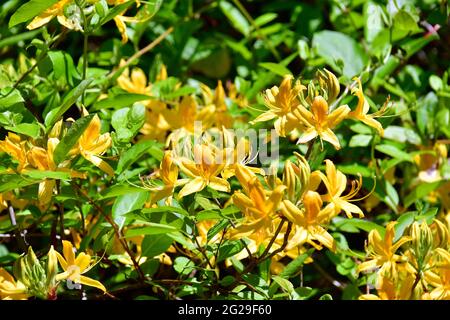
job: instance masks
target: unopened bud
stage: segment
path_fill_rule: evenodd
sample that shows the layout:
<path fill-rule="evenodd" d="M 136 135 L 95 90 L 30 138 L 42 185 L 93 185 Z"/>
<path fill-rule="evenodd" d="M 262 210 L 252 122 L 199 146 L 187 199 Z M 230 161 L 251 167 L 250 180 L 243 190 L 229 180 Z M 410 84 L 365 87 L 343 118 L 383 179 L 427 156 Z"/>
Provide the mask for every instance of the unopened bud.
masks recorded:
<path fill-rule="evenodd" d="M 411 227 L 412 247 L 417 260 L 420 265 L 425 264 L 431 253 L 433 249 L 433 235 L 431 230 L 426 221 L 422 221 L 422 223 L 414 222 Z"/>
<path fill-rule="evenodd" d="M 324 71 L 319 70 L 317 74 L 318 79 L 320 87 L 327 93 L 327 101 L 329 104 L 333 103 L 336 99 L 340 92 L 340 85 L 338 80 L 335 75 L 326 69 L 322 70 Z"/>

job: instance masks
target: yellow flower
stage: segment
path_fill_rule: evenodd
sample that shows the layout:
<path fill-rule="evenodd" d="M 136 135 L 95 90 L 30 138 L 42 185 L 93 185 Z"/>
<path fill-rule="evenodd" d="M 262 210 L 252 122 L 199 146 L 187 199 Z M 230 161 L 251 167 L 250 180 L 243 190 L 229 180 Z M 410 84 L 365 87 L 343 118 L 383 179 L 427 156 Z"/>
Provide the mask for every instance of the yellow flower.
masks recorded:
<path fill-rule="evenodd" d="M 333 213 L 333 209 L 330 207 L 321 208 L 323 203 L 319 194 L 313 191 L 307 191 L 303 198 L 303 209 L 301 209 L 288 200 L 284 200 L 281 205 L 282 214 L 297 227 L 290 241 L 291 245 L 288 247 L 292 248 L 294 245 L 300 245 L 307 243 L 313 245 L 316 249 L 321 250 L 323 245 L 335 252 L 335 242 L 333 238 L 322 225 L 327 224 L 329 221 Z"/>
<path fill-rule="evenodd" d="M 142 69 L 138 68 L 133 68 L 130 75 L 129 69 L 127 67 L 117 79 L 118 85 L 124 90 L 131 93 L 151 95 L 151 85 L 147 83 L 147 78 L 145 74 Z M 126 62 L 122 60 L 119 67 Z"/>
<path fill-rule="evenodd" d="M 371 294 L 365 294 L 360 296 L 358 300 L 407 300 L 411 298 L 412 290 L 415 279 L 414 275 L 407 272 L 403 272 L 400 276 L 392 277 L 388 276 L 388 273 L 384 273 L 379 279 L 377 286 L 377 295 Z"/>
<path fill-rule="evenodd" d="M 318 136 L 322 139 L 332 144 L 337 150 L 340 149 L 340 144 L 338 139 L 332 130 L 335 127 L 343 120 L 344 120 L 350 111 L 350 108 L 346 105 L 341 106 L 330 113 L 327 101 L 321 96 L 316 96 L 311 105 L 311 111 L 307 110 L 303 105 L 299 105 L 297 109 L 294 112 L 301 125 L 305 127 L 297 143 L 307 143 Z"/>
<path fill-rule="evenodd" d="M 265 175 L 264 169 L 256 167 L 251 167 L 247 166 L 253 160 L 252 156 L 254 157 L 251 147 L 252 147 L 250 143 L 247 139 L 243 137 L 235 144 L 234 140 L 235 136 L 230 130 L 223 128 L 222 132 L 225 149 L 226 162 L 226 166 L 222 172 L 222 177 L 227 179 L 235 175 L 235 169 L 237 165 L 245 166 L 250 170 L 261 175 Z"/>
<path fill-rule="evenodd" d="M 56 276 L 57 281 L 66 279 L 78 284 L 82 284 L 94 287 L 106 292 L 106 288 L 98 281 L 82 275 L 89 271 L 93 266 L 91 264 L 92 260 L 90 255 L 82 252 L 75 258 L 74 247 L 69 241 L 63 240 L 63 257 L 60 253 L 56 252 L 57 257 L 60 264 L 64 271 L 64 272 Z"/>
<path fill-rule="evenodd" d="M 33 19 L 30 24 L 27 25 L 27 29 L 32 30 L 40 27 L 46 24 L 56 17 L 59 23 L 69 29 L 74 30 L 81 30 L 82 28 L 78 22 L 74 20 L 67 18 L 64 14 L 64 7 L 69 4 L 74 2 L 72 0 L 61 0 L 49 8 L 44 11 L 38 16 Z"/>
<path fill-rule="evenodd" d="M 367 101 L 364 96 L 362 89 L 362 85 L 360 79 L 356 77 L 353 80 L 357 81 L 358 85 L 359 86 L 352 89 L 352 93 L 358 97 L 358 103 L 355 110 L 348 114 L 349 118 L 353 118 L 363 122 L 367 125 L 376 129 L 381 136 L 385 135 L 382 125 L 377 121 L 373 118 L 378 117 L 382 113 L 383 113 L 385 108 L 383 108 L 377 113 L 369 115 L 367 114 L 370 107 Z"/>
<path fill-rule="evenodd" d="M 25 300 L 29 297 L 27 293 L 27 288 L 19 281 L 16 282 L 14 278 L 4 269 L 0 267 L 0 300 Z"/>
<path fill-rule="evenodd" d="M 209 126 L 210 123 L 215 111 L 215 107 L 212 105 L 206 106 L 200 109 L 194 97 L 189 95 L 182 98 L 181 102 L 176 104 L 173 108 L 163 110 L 162 114 L 172 130 L 179 129 L 184 129 L 191 133 L 194 132 L 194 123 L 197 121 L 201 122 L 201 126 Z"/>
<path fill-rule="evenodd" d="M 430 294 L 431 299 L 436 300 L 450 300 L 450 253 L 446 250 L 442 248 L 437 248 L 435 251 L 439 259 L 436 263 L 432 271 L 425 271 L 425 279 L 427 283 L 434 287 Z"/>
<path fill-rule="evenodd" d="M 379 274 L 383 274 L 384 272 L 388 272 L 391 274 L 396 274 L 397 270 L 396 265 L 399 262 L 404 262 L 405 258 L 395 253 L 402 245 L 411 240 L 410 236 L 403 236 L 395 243 L 393 242 L 395 234 L 394 226 L 397 222 L 392 220 L 386 227 L 384 239 L 382 239 L 380 233 L 375 229 L 370 231 L 368 238 L 368 244 L 366 249 L 370 258 L 371 259 L 362 263 L 358 266 L 358 272 L 373 270 L 378 267 L 381 267 Z"/>
<path fill-rule="evenodd" d="M 156 140 L 161 142 L 165 141 L 167 133 L 170 128 L 169 124 L 167 122 L 162 114 L 157 112 L 146 109 L 145 122 L 139 131 L 143 135 L 140 139 L 147 139 Z"/>
<path fill-rule="evenodd" d="M 233 123 L 233 119 L 228 113 L 226 102 L 226 96 L 225 91 L 220 80 L 213 94 L 211 89 L 207 85 L 203 84 L 200 85 L 206 109 L 214 109 L 213 114 L 210 120 L 211 122 L 206 125 L 210 126 L 214 126 L 220 129 L 224 127 L 225 128 L 231 128 Z"/>
<path fill-rule="evenodd" d="M 286 187 L 284 186 L 277 186 L 268 196 L 258 178 L 249 168 L 237 164 L 236 169 L 236 176 L 243 188 L 244 193 L 238 191 L 233 194 L 232 199 L 233 203 L 239 208 L 244 215 L 244 222 L 231 232 L 232 239 L 245 236 L 250 238 L 254 241 L 257 247 L 272 236 L 275 230 L 275 221 L 277 217 L 276 213 Z"/>
<path fill-rule="evenodd" d="M 178 168 L 174 162 L 170 151 L 166 151 L 160 165 L 159 176 L 165 185 L 161 186 L 155 187 L 149 189 L 154 192 L 151 199 L 153 204 L 154 203 L 162 199 L 167 198 L 169 203 L 172 197 L 174 189 L 177 184 L 178 178 Z"/>
<path fill-rule="evenodd" d="M 80 153 L 84 158 L 92 163 L 111 176 L 114 176 L 114 171 L 109 164 L 97 156 L 104 153 L 111 145 L 112 141 L 109 133 L 105 133 L 100 136 L 100 131 L 101 125 L 99 115 L 95 115 L 86 129 L 79 139 L 78 144 L 78 149 Z"/>
<path fill-rule="evenodd" d="M 114 17 L 114 20 L 118 29 L 121 34 L 122 39 L 122 43 L 124 43 L 128 42 L 128 36 L 126 32 L 126 26 L 125 22 L 139 22 L 140 20 L 134 17 L 131 17 L 123 16 L 126 10 L 120 14 Z M 128 0 L 107 0 L 108 5 L 119 5 L 124 3 Z M 137 7 L 141 6 L 140 5 L 140 0 L 136 0 Z"/>
<path fill-rule="evenodd" d="M 211 187 L 213 189 L 224 192 L 230 192 L 230 186 L 228 181 L 217 176 L 221 173 L 225 166 L 223 151 L 211 144 L 202 144 L 193 146 L 193 155 L 194 161 L 185 157 L 177 159 L 177 162 L 182 172 L 188 176 L 190 181 L 180 190 L 178 197 L 181 198 L 190 194 L 201 191 L 207 186 Z"/>
<path fill-rule="evenodd" d="M 343 210 L 346 214 L 348 218 L 352 218 L 352 213 L 357 213 L 361 219 L 364 215 L 359 207 L 349 202 L 359 191 L 361 187 L 361 181 L 357 182 L 353 180 L 351 191 L 345 196 L 342 195 L 346 188 L 347 184 L 347 179 L 345 175 L 337 169 L 331 160 L 325 159 L 326 167 L 326 177 L 322 172 L 318 171 L 314 173 L 320 176 L 328 192 L 328 195 L 323 196 L 323 200 L 329 202 L 329 206 L 334 209 L 334 215 L 338 215 Z"/>
<path fill-rule="evenodd" d="M 297 81 L 292 89 L 292 81 L 293 77 L 290 75 L 286 75 L 281 83 L 280 87 L 275 86 L 270 89 L 267 89 L 264 96 L 264 101 L 269 110 L 265 112 L 249 123 L 262 122 L 275 119 L 274 127 L 279 135 L 284 137 L 284 136 L 295 128 L 298 122 L 295 118 L 293 112 L 299 107 L 300 103 L 298 96 L 299 93 L 306 88 Z"/>
<path fill-rule="evenodd" d="M 26 141 L 22 141 L 20 136 L 14 133 L 8 132 L 8 136 L 6 137 L 4 141 L 0 141 L 0 150 L 6 153 L 12 157 L 12 158 L 18 162 L 17 170 L 19 173 L 23 171 L 28 164 L 27 158 Z"/>

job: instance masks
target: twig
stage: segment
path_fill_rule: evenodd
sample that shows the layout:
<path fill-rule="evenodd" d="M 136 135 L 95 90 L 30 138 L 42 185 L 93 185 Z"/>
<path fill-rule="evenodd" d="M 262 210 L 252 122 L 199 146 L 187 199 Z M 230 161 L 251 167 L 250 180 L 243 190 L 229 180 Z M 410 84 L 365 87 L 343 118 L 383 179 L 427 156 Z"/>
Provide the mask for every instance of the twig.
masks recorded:
<path fill-rule="evenodd" d="M 255 21 L 252 17 L 239 0 L 233 0 L 234 3 L 249 21 L 258 34 L 263 40 L 266 44 L 268 48 L 271 52 L 277 61 L 278 61 L 282 60 L 279 54 L 273 46 L 271 41 L 267 38 L 265 34 L 261 32 L 261 30 L 258 25 L 256 25 Z"/>
<path fill-rule="evenodd" d="M 78 193 L 82 195 L 92 205 L 96 208 L 113 228 L 115 234 L 124 250 L 125 250 L 130 257 L 135 268 L 138 273 L 140 278 L 143 280 L 146 278 L 145 275 L 136 260 L 128 245 L 116 223 L 112 220 L 110 216 L 105 213 L 102 207 L 97 204 L 76 184 L 71 184 L 76 188 Z"/>
<path fill-rule="evenodd" d="M 151 50 L 155 47 L 166 38 L 169 34 L 173 32 L 174 28 L 170 27 L 162 34 L 153 41 L 148 45 L 137 52 L 126 61 L 124 65 L 121 66 L 116 70 L 108 74 L 107 79 L 108 80 L 110 80 L 114 78 L 117 74 L 121 72 L 131 64 L 132 62 Z"/>
<path fill-rule="evenodd" d="M 12 225 L 14 228 L 15 237 L 16 237 L 20 248 L 24 251 L 22 252 L 26 252 L 27 248 L 27 244 L 24 235 L 17 224 L 16 219 L 14 208 L 10 205 L 8 206 L 9 216 Z"/>

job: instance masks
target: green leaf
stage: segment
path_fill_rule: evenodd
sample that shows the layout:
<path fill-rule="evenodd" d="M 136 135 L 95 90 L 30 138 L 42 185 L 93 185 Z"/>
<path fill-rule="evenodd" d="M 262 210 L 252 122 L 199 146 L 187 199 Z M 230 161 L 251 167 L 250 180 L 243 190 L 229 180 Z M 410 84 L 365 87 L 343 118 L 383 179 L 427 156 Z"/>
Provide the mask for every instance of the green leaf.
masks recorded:
<path fill-rule="evenodd" d="M 352 147 L 365 147 L 369 145 L 371 140 L 372 140 L 372 135 L 358 134 L 359 135 L 355 135 L 350 139 L 349 146 Z"/>
<path fill-rule="evenodd" d="M 41 179 L 37 180 L 35 180 L 31 178 L 26 178 L 20 175 L 14 174 L 9 174 L 5 175 L 0 175 L 0 193 L 9 191 L 18 188 L 34 184 L 41 182 Z"/>
<path fill-rule="evenodd" d="M 345 230 L 349 227 L 369 232 L 374 229 L 378 230 L 380 233 L 380 235 L 384 236 L 385 230 L 383 227 L 371 221 L 355 218 L 349 219 L 341 217 L 334 217 L 333 221 L 337 228 L 348 232 L 355 232 L 353 231 L 349 231 Z"/>
<path fill-rule="evenodd" d="M 61 51 L 50 51 L 47 53 L 52 63 L 53 67 L 54 79 L 64 79 L 66 83 L 72 86 L 74 77 L 78 77 L 78 73 L 75 67 L 71 56 L 65 52 Z"/>
<path fill-rule="evenodd" d="M 0 111 L 8 110 L 10 107 L 20 103 L 23 103 L 24 101 L 23 97 L 21 95 L 19 90 L 10 88 L 4 88 L 1 90 L 0 103 Z"/>
<path fill-rule="evenodd" d="M 161 224 L 148 222 L 143 227 L 139 227 L 127 229 L 126 236 L 127 237 L 131 237 L 144 235 L 148 235 L 163 234 L 170 233 L 175 231 L 179 231 L 180 229 L 170 225 Z"/>
<path fill-rule="evenodd" d="M 101 19 L 99 26 L 100 26 L 108 22 L 125 11 L 131 6 L 136 3 L 135 0 L 130 0 L 130 1 L 117 5 L 110 9 L 108 13 L 105 17 Z"/>
<path fill-rule="evenodd" d="M 158 234 L 156 235 L 146 235 L 142 243 L 142 256 L 152 258 L 168 250 L 174 240 L 168 236 L 164 234 Z"/>
<path fill-rule="evenodd" d="M 371 2 L 367 2 L 364 8 L 365 23 L 364 28 L 364 33 L 366 41 L 370 43 L 374 40 L 379 33 L 384 29 L 383 16 L 383 10 L 381 6 L 375 3 L 370 1 Z"/>
<path fill-rule="evenodd" d="M 67 132 L 61 140 L 56 147 L 54 151 L 54 161 L 56 165 L 57 165 L 64 161 L 72 148 L 78 141 L 81 136 L 89 125 L 95 114 L 90 114 L 87 116 L 79 119 L 73 123 Z"/>
<path fill-rule="evenodd" d="M 228 241 L 226 242 L 220 247 L 218 257 L 216 262 L 220 262 L 239 253 L 240 252 L 244 249 L 244 246 L 241 241 Z"/>
<path fill-rule="evenodd" d="M 155 145 L 157 141 L 149 140 L 145 140 L 139 142 L 135 144 L 129 149 L 124 152 L 121 156 L 118 163 L 116 171 L 119 174 L 126 170 L 130 165 L 139 160 L 141 156 L 147 153 L 149 149 Z"/>
<path fill-rule="evenodd" d="M 402 38 L 408 35 L 414 34 L 421 31 L 421 30 L 418 26 L 416 21 L 413 16 L 409 13 L 403 10 L 399 10 L 394 17 L 393 26 L 393 33 L 392 31 L 394 41 Z"/>
<path fill-rule="evenodd" d="M 391 183 L 386 180 L 385 179 L 386 198 L 385 196 L 384 200 L 393 210 L 393 211 L 397 213 L 398 211 L 397 207 L 398 207 L 399 202 L 399 198 L 398 194 L 396 190 Z"/>
<path fill-rule="evenodd" d="M 352 38 L 340 32 L 324 30 L 313 35 L 313 46 L 319 55 L 324 58 L 329 65 L 334 69 L 340 72 L 349 79 L 361 73 L 366 65 L 368 60 L 366 53 L 362 49 L 361 45 Z M 342 63 L 343 67 L 338 66 Z"/>
<path fill-rule="evenodd" d="M 230 225 L 230 221 L 228 219 L 225 219 L 218 221 L 215 225 L 208 230 L 207 235 L 207 241 L 209 241 L 222 230 L 229 225 Z"/>
<path fill-rule="evenodd" d="M 94 105 L 90 110 L 94 111 L 99 110 L 112 108 L 117 109 L 125 107 L 128 107 L 132 105 L 136 102 L 151 100 L 150 96 L 142 94 L 134 94 L 128 93 L 122 94 L 122 93 L 115 96 L 109 97 L 105 99 L 98 101 Z"/>
<path fill-rule="evenodd" d="M 286 75 L 291 75 L 292 73 L 284 66 L 280 64 L 268 62 L 264 62 L 266 63 L 259 63 L 259 67 L 260 66 L 270 71 L 283 77 Z"/>
<path fill-rule="evenodd" d="M 408 227 L 414 222 L 415 218 L 416 212 L 407 212 L 403 214 L 397 219 L 397 223 L 395 225 L 395 233 L 394 242 L 398 241 L 403 234 L 407 227 Z"/>
<path fill-rule="evenodd" d="M 245 36 L 248 36 L 250 32 L 250 27 L 249 23 L 242 13 L 234 6 L 230 3 L 226 1 L 221 1 L 220 0 L 219 5 L 222 11 L 231 23 L 234 28 L 240 32 Z"/>
<path fill-rule="evenodd" d="M 116 131 L 117 139 L 122 142 L 129 142 L 138 132 L 145 122 L 146 110 L 145 106 L 142 104 L 135 104 L 130 108 L 126 108 L 120 109 L 114 112 L 111 120 L 111 124 Z"/>
<path fill-rule="evenodd" d="M 19 24 L 27 21 L 37 16 L 44 11 L 59 1 L 60 0 L 30 0 L 17 9 L 10 19 L 9 22 L 9 29 Z"/>
<path fill-rule="evenodd" d="M 437 181 L 435 182 L 427 183 L 423 182 L 420 184 L 410 193 L 404 198 L 404 207 L 408 207 L 412 204 L 417 200 L 422 198 L 429 194 L 432 191 L 438 188 L 444 181 Z"/>
<path fill-rule="evenodd" d="M 29 177 L 30 177 L 34 179 L 55 179 L 66 180 L 70 180 L 71 177 L 70 172 L 55 171 L 51 171 L 33 170 L 28 169 L 22 174 Z"/>
<path fill-rule="evenodd" d="M 384 144 L 382 145 L 376 145 L 375 149 L 392 157 L 403 161 L 413 162 L 413 157 L 409 154 L 403 151 L 392 145 Z"/>
<path fill-rule="evenodd" d="M 147 214 L 151 214 L 161 212 L 173 212 L 181 214 L 185 216 L 189 216 L 189 213 L 185 210 L 181 208 L 177 207 L 169 206 L 158 206 L 160 207 L 152 208 L 146 208 L 142 210 L 142 213 Z"/>
<path fill-rule="evenodd" d="M 99 196 L 99 200 L 111 198 L 130 193 L 141 192 L 143 192 L 143 189 L 129 185 L 116 184 L 112 186 L 103 191 Z"/>
<path fill-rule="evenodd" d="M 420 37 L 416 39 L 412 39 L 407 41 L 401 45 L 401 48 L 406 51 L 406 55 L 404 59 L 408 59 L 432 41 L 439 40 L 439 34 L 435 33 L 431 35 L 426 37 Z"/>
<path fill-rule="evenodd" d="M 146 1 L 144 6 L 141 7 L 137 14 L 135 18 L 139 20 L 139 22 L 143 22 L 147 21 L 153 17 L 158 11 L 160 8 L 163 1 L 161 0 L 149 0 L 151 1 Z"/>
<path fill-rule="evenodd" d="M 93 80 L 92 78 L 85 80 L 81 81 L 79 85 L 70 91 L 64 98 L 60 106 L 52 110 L 46 115 L 45 120 L 45 124 L 49 132 L 52 127 L 63 115 L 78 99 L 82 95 L 89 85 Z"/>
<path fill-rule="evenodd" d="M 35 139 L 38 138 L 40 131 L 40 126 L 36 123 L 22 123 L 15 126 L 5 126 L 4 128 L 7 130 L 26 135 L 31 137 Z"/>
<path fill-rule="evenodd" d="M 287 265 L 286 266 L 279 275 L 281 278 L 288 279 L 295 275 L 296 273 L 300 271 L 304 264 L 304 263 L 309 256 L 314 252 L 314 249 L 309 249 L 307 252 L 302 254 L 297 257 Z"/>
<path fill-rule="evenodd" d="M 189 274 L 195 269 L 195 265 L 193 261 L 192 261 L 186 257 L 180 256 L 175 259 L 174 262 L 173 266 L 176 272 L 182 275 L 187 275 Z"/>
<path fill-rule="evenodd" d="M 124 226 L 125 220 L 125 215 L 130 212 L 134 210 L 141 209 L 147 200 L 150 192 L 144 191 L 142 192 L 137 192 L 131 193 L 117 197 L 113 205 L 112 210 L 112 215 L 115 222 L 116 222 L 120 229 Z"/>
<path fill-rule="evenodd" d="M 408 142 L 415 145 L 420 145 L 421 143 L 421 138 L 413 129 L 397 126 L 392 125 L 387 127 L 384 131 L 384 138 L 396 141 L 402 143 Z"/>

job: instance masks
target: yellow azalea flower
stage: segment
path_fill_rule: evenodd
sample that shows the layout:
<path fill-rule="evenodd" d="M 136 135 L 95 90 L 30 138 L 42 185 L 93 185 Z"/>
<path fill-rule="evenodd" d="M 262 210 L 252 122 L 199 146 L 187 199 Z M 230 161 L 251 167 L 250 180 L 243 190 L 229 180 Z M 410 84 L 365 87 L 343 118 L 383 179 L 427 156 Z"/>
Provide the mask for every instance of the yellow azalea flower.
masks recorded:
<path fill-rule="evenodd" d="M 303 131 L 297 143 L 307 143 L 318 136 L 322 139 L 332 144 L 337 150 L 340 149 L 340 144 L 338 139 L 332 130 L 335 127 L 343 120 L 345 119 L 350 111 L 350 108 L 346 105 L 341 106 L 330 113 L 327 101 L 321 96 L 316 96 L 312 102 L 311 107 L 311 111 L 307 110 L 303 105 L 299 105 L 297 109 L 294 112 L 298 120 L 303 127 L 302 130 Z"/>
<path fill-rule="evenodd" d="M 29 296 L 27 293 L 27 289 L 24 284 L 19 281 L 16 282 L 13 276 L 12 276 L 4 269 L 0 267 L 0 300 L 26 300 Z"/>
<path fill-rule="evenodd" d="M 409 273 L 405 272 L 402 275 L 394 277 L 389 277 L 386 273 L 381 276 L 377 285 L 377 295 L 373 294 L 365 294 L 360 296 L 358 300 L 407 300 L 411 298 L 412 290 L 415 279 L 415 276 Z"/>
<path fill-rule="evenodd" d="M 233 123 L 233 119 L 228 113 L 226 102 L 226 96 L 225 91 L 220 80 L 213 94 L 210 88 L 204 84 L 200 85 L 206 109 L 214 109 L 212 118 L 210 120 L 211 122 L 207 126 L 214 126 L 218 128 L 231 128 Z"/>
<path fill-rule="evenodd" d="M 243 188 L 244 193 L 238 191 L 233 194 L 232 198 L 233 204 L 237 206 L 244 215 L 244 222 L 239 226 L 231 231 L 231 238 L 247 237 L 251 238 L 255 243 L 256 247 L 269 239 L 273 235 L 275 228 L 276 213 L 286 187 L 284 186 L 277 186 L 268 196 L 257 176 L 248 168 L 237 164 L 236 169 L 236 176 Z"/>
<path fill-rule="evenodd" d="M 396 266 L 398 262 L 405 262 L 405 258 L 395 253 L 402 245 L 412 240 L 409 236 L 403 236 L 395 243 L 393 242 L 395 234 L 395 230 L 394 227 L 397 221 L 391 221 L 386 227 L 384 239 L 382 239 L 380 233 L 375 229 L 370 231 L 368 238 L 367 250 L 370 260 L 361 263 L 358 267 L 358 272 L 366 271 L 370 271 L 375 269 L 381 267 L 379 274 L 383 274 L 384 272 L 388 272 L 391 274 L 396 274 L 397 270 Z"/>
<path fill-rule="evenodd" d="M 307 191 L 303 198 L 303 209 L 300 209 L 291 202 L 287 200 L 282 201 L 281 208 L 283 215 L 297 227 L 294 231 L 294 233 L 290 240 L 288 248 L 292 248 L 296 246 L 308 243 L 315 247 L 316 249 L 321 250 L 323 245 L 333 251 L 335 251 L 335 242 L 333 238 L 322 225 L 327 224 L 329 221 L 333 213 L 333 209 L 330 207 L 321 208 L 323 203 L 319 194 L 313 191 Z"/>
<path fill-rule="evenodd" d="M 347 184 L 347 179 L 345 175 L 337 169 L 332 161 L 327 159 L 325 160 L 326 166 L 326 175 L 319 171 L 314 172 L 322 179 L 328 192 L 328 195 L 323 196 L 323 200 L 329 202 L 328 206 L 332 207 L 334 211 L 334 215 L 338 215 L 342 210 L 346 213 L 347 217 L 352 218 L 352 213 L 358 214 L 360 218 L 364 217 L 362 210 L 357 206 L 349 202 L 358 193 L 361 188 L 361 181 L 357 182 L 353 180 L 351 189 L 348 194 L 344 196 L 342 195 L 346 188 Z"/>
<path fill-rule="evenodd" d="M 138 68 L 133 68 L 130 75 L 129 69 L 127 67 L 121 74 L 117 79 L 118 85 L 124 90 L 131 93 L 151 95 L 151 85 L 147 83 L 147 78 L 145 74 L 142 69 Z M 119 67 L 126 62 L 122 60 Z"/>
<path fill-rule="evenodd" d="M 178 184 L 178 168 L 174 162 L 172 155 L 170 151 L 166 151 L 160 165 L 159 176 L 164 184 L 163 186 L 151 187 L 150 189 L 153 193 L 151 198 L 152 204 L 162 199 L 167 198 L 167 201 L 169 204 L 172 197 L 174 189 Z"/>
<path fill-rule="evenodd" d="M 166 138 L 167 133 L 170 128 L 169 124 L 167 122 L 162 114 L 157 112 L 146 109 L 145 122 L 139 132 L 144 135 L 140 138 L 145 139 L 150 139 L 159 141 L 164 142 Z"/>
<path fill-rule="evenodd" d="M 235 102 L 238 106 L 242 108 L 248 106 L 248 101 L 245 95 L 239 93 L 237 89 L 236 85 L 230 82 L 227 83 L 228 97 L 229 97 L 231 101 Z"/>
<path fill-rule="evenodd" d="M 414 160 L 418 166 L 419 172 L 418 177 L 420 181 L 429 182 L 433 182 L 441 180 L 442 178 L 440 171 L 441 166 L 448 161 L 447 158 L 448 153 L 446 145 L 438 142 L 437 142 L 432 146 L 419 146 L 419 149 L 423 151 L 428 151 L 430 152 L 418 154 L 414 156 Z"/>
<path fill-rule="evenodd" d="M 247 138 L 242 137 L 235 145 L 234 138 L 234 134 L 223 126 L 222 135 L 225 147 L 226 165 L 222 173 L 222 178 L 228 179 L 235 175 L 235 169 L 237 165 L 246 166 L 252 171 L 261 175 L 265 175 L 264 169 L 256 167 L 251 167 L 247 166 L 252 160 L 253 153 L 251 147 L 252 147 L 250 143 Z"/>
<path fill-rule="evenodd" d="M 114 17 L 114 20 L 122 38 L 122 43 L 127 43 L 128 41 L 128 36 L 126 32 L 126 26 L 125 22 L 139 22 L 140 20 L 134 17 L 131 17 L 123 16 L 126 10 Z M 119 5 L 124 3 L 128 1 L 129 0 L 107 0 L 108 5 Z M 140 5 L 140 0 L 136 0 L 137 7 L 141 6 Z"/>
<path fill-rule="evenodd" d="M 11 206 L 15 208 L 20 208 L 18 209 L 22 210 L 26 207 L 29 202 L 28 200 L 22 199 L 17 199 L 14 193 L 12 192 L 3 192 L 5 193 L 0 193 L 0 212 L 7 208 L 8 206 L 8 202 L 10 202 Z"/>
<path fill-rule="evenodd" d="M 215 111 L 215 107 L 212 105 L 206 106 L 202 108 L 199 108 L 198 104 L 193 96 L 188 95 L 183 97 L 180 103 L 176 104 L 173 108 L 163 110 L 162 114 L 172 130 L 183 129 L 189 132 L 194 132 L 194 123 L 197 121 L 201 122 L 202 126 L 209 126 L 210 123 Z"/>
<path fill-rule="evenodd" d="M 450 252 L 442 248 L 437 248 L 435 251 L 438 258 L 433 269 L 425 272 L 425 279 L 430 286 L 434 287 L 430 294 L 431 299 L 436 300 L 450 300 Z"/>
<path fill-rule="evenodd" d="M 64 14 L 64 7 L 69 4 L 74 3 L 73 0 L 61 0 L 44 11 L 39 15 L 32 20 L 30 24 L 27 25 L 27 29 L 32 30 L 40 27 L 46 24 L 56 17 L 59 23 L 69 29 L 74 30 L 83 30 L 79 22 L 67 18 Z"/>
<path fill-rule="evenodd" d="M 80 153 L 84 158 L 92 163 L 110 176 L 114 176 L 114 171 L 109 164 L 100 158 L 98 156 L 104 153 L 111 145 L 112 141 L 109 133 L 100 134 L 101 123 L 98 115 L 95 115 L 86 129 L 79 139 L 78 144 L 78 149 Z M 85 116 L 88 111 L 85 112 Z"/>
<path fill-rule="evenodd" d="M 360 79 L 356 77 L 353 80 L 357 81 L 358 85 L 359 86 L 352 89 L 352 93 L 358 97 L 358 103 L 355 110 L 348 114 L 349 118 L 353 118 L 357 120 L 361 121 L 367 125 L 376 129 L 381 136 L 385 134 L 382 126 L 379 122 L 374 119 L 375 117 L 379 117 L 381 113 L 383 113 L 385 108 L 381 109 L 378 113 L 369 115 L 367 114 L 370 107 L 367 101 L 364 96 L 362 89 L 362 85 Z"/>
<path fill-rule="evenodd" d="M 292 81 L 293 77 L 290 75 L 286 75 L 279 87 L 275 86 L 270 89 L 267 89 L 264 96 L 264 101 L 269 110 L 260 115 L 254 120 L 250 122 L 252 124 L 258 122 L 262 122 L 275 119 L 274 127 L 279 135 L 283 137 L 295 128 L 299 121 L 294 116 L 293 112 L 299 107 L 300 103 L 298 96 L 301 91 L 307 89 L 298 81 L 295 82 L 294 87 L 292 87 Z"/>
<path fill-rule="evenodd" d="M 106 292 L 106 288 L 98 281 L 82 275 L 88 271 L 94 266 L 90 263 L 92 262 L 91 256 L 83 252 L 79 254 L 75 258 L 74 248 L 70 241 L 63 240 L 63 257 L 60 253 L 56 252 L 57 257 L 60 264 L 64 271 L 64 272 L 56 276 L 57 281 L 64 280 L 69 280 L 75 283 L 83 284 L 85 285 L 94 287 Z"/>
<path fill-rule="evenodd" d="M 8 132 L 8 136 L 3 140 L 5 141 L 0 141 L 0 150 L 6 153 L 12 157 L 12 158 L 18 162 L 17 170 L 19 173 L 24 170 L 28 163 L 27 158 L 26 141 L 22 141 L 20 136 L 14 133 Z"/>
<path fill-rule="evenodd" d="M 180 158 L 176 161 L 182 172 L 186 174 L 189 178 L 189 182 L 180 190 L 178 197 L 181 198 L 190 194 L 201 191 L 207 186 L 219 191 L 226 192 L 230 192 L 230 186 L 227 180 L 226 180 L 217 176 L 221 173 L 225 166 L 223 151 L 219 149 L 211 144 L 202 144 L 193 146 L 193 156 L 194 160 L 189 159 L 186 157 Z"/>

